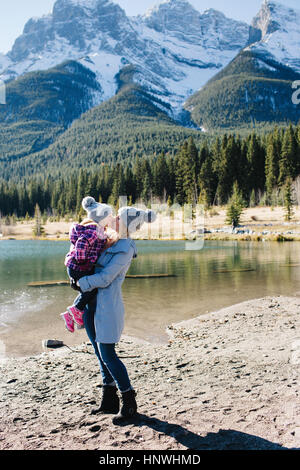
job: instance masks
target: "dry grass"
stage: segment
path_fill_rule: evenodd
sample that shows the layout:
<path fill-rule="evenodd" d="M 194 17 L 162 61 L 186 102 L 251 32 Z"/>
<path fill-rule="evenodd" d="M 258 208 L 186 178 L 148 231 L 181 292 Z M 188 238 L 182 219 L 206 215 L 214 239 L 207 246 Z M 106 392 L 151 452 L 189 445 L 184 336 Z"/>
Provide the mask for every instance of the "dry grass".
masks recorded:
<path fill-rule="evenodd" d="M 241 218 L 240 225 L 242 229 L 250 229 L 256 232 L 253 234 L 234 234 L 222 232 L 216 233 L 205 233 L 205 239 L 210 240 L 229 240 L 252 241 L 271 240 L 271 241 L 300 240 L 300 209 L 295 206 L 293 219 L 288 223 L 285 222 L 285 213 L 283 207 L 256 207 L 254 208 L 248 208 L 244 210 Z M 141 229 L 133 235 L 133 239 L 147 239 L 180 240 L 185 239 L 195 226 L 204 227 L 208 230 L 214 230 L 226 227 L 226 206 L 221 207 L 214 207 L 207 211 L 202 219 L 197 219 L 193 227 L 190 223 L 182 223 L 182 212 L 177 212 L 172 220 L 167 214 L 158 214 L 157 220 L 152 224 L 144 224 Z M 38 239 L 33 236 L 34 221 L 27 222 L 18 222 L 12 226 L 8 226 L 2 225 L 2 239 Z M 44 225 L 45 235 L 39 239 L 55 240 L 68 240 L 69 229 L 71 222 L 62 221 L 56 222 L 48 222 Z M 299 233 L 287 234 L 286 231 L 294 231 Z M 272 232 L 268 234 L 262 233 L 264 231 Z"/>

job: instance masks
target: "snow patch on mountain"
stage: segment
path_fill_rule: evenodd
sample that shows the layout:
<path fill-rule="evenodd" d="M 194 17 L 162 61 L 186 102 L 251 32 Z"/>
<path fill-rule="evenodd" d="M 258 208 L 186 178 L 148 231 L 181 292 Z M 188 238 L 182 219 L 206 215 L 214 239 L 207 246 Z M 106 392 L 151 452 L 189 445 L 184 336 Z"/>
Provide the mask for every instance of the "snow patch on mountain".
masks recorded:
<path fill-rule="evenodd" d="M 66 0 L 64 1 L 74 5 L 83 7 L 91 9 L 95 9 L 97 5 L 99 2 L 99 0 Z M 108 2 L 108 0 L 102 0 L 102 2 Z"/>
<path fill-rule="evenodd" d="M 116 94 L 118 86 L 115 78 L 119 71 L 124 66 L 124 62 L 122 62 L 122 57 L 116 55 L 103 52 L 97 52 L 84 57 L 78 61 L 85 67 L 93 71 L 96 75 L 98 81 L 101 85 L 103 91 L 101 97 L 97 96 L 97 101 L 95 105 L 107 100 Z"/>
<path fill-rule="evenodd" d="M 116 74 L 127 64 L 131 64 L 135 67 L 134 81 L 142 85 L 155 98 L 165 102 L 173 116 L 180 114 L 183 105 L 187 98 L 198 90 L 221 69 L 226 66 L 247 43 L 249 36 L 249 26 L 245 23 L 229 19 L 223 13 L 210 9 L 201 14 L 185 0 L 167 0 L 147 11 L 145 15 L 129 18 L 120 6 L 108 0 L 57 0 L 50 15 L 32 19 L 26 23 L 23 33 L 17 40 L 5 60 L 0 55 L 0 72 L 6 80 L 15 78 L 25 73 L 51 68 L 67 60 L 75 60 L 95 72 L 102 89 L 101 100 L 106 100 L 113 96 L 117 91 Z"/>
<path fill-rule="evenodd" d="M 5 69 L 9 66 L 11 62 L 9 58 L 5 55 L 1 53 L 0 54 L 0 76 L 2 79 L 1 75 L 1 71 Z"/>
<path fill-rule="evenodd" d="M 300 44 L 300 10 L 290 8 L 272 0 L 265 0 L 260 11 L 253 21 L 252 26 L 261 31 L 261 39 L 248 47 L 244 50 L 249 50 L 259 55 L 267 57 L 286 66 L 290 67 L 295 71 L 300 72 L 300 60 L 299 56 Z"/>

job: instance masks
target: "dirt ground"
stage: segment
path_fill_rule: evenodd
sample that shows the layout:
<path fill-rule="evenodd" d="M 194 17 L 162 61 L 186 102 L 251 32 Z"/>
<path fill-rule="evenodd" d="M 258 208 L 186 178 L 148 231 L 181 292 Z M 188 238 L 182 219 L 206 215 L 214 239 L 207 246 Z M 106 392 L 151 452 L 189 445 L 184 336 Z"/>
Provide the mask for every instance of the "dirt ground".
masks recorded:
<path fill-rule="evenodd" d="M 117 348 L 120 356 L 126 365 L 133 385 L 137 392 L 138 414 L 135 419 L 121 426 L 113 425 L 111 415 L 98 416 L 91 414 L 91 408 L 100 402 L 101 391 L 101 379 L 97 361 L 91 345 L 87 342 L 71 351 L 65 348 L 26 358 L 3 360 L 0 366 L 0 450 L 7 450 L 140 450 L 261 450 L 300 449 L 300 406 L 299 393 L 300 337 L 299 329 L 300 297 L 277 296 L 248 301 L 168 327 L 170 341 L 166 344 L 154 345 L 124 336 Z"/>

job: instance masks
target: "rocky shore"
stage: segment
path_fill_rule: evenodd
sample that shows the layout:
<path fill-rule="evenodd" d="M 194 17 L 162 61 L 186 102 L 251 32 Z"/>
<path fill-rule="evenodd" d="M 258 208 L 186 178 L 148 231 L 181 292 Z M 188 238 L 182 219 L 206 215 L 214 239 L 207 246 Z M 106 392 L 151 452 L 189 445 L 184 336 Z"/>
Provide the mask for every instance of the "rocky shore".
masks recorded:
<path fill-rule="evenodd" d="M 0 366 L 0 450 L 7 450 L 64 450 L 86 449 L 93 450 L 159 450 L 189 449 L 204 450 L 247 450 L 300 449 L 300 406 L 299 393 L 300 337 L 299 331 L 300 297 L 288 297 L 279 296 L 248 301 L 168 327 L 170 338 L 168 344 L 154 345 L 124 336 L 117 348 L 128 368 L 134 386 L 138 394 L 139 415 L 131 423 L 121 426 L 112 425 L 112 416 L 91 415 L 91 409 L 99 400 L 101 393 L 101 380 L 97 361 L 90 344 L 86 343 L 71 350 L 65 348 L 50 351 L 34 357 L 3 360 Z"/>

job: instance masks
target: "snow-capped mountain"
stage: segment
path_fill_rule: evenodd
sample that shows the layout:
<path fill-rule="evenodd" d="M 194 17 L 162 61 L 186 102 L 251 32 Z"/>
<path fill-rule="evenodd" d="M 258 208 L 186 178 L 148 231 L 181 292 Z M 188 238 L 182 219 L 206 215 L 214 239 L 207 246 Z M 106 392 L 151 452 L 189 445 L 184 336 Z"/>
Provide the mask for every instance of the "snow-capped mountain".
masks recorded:
<path fill-rule="evenodd" d="M 31 72 L 50 69 L 67 61 L 74 61 L 83 66 L 88 76 L 91 70 L 100 86 L 91 88 L 87 106 L 95 106 L 115 95 L 120 84 L 118 78 L 121 70 L 130 65 L 131 80 L 142 86 L 148 96 L 152 96 L 155 104 L 175 119 L 180 119 L 185 102 L 208 82 L 223 73 L 231 63 L 238 64 L 241 54 L 250 54 L 257 69 L 279 75 L 284 67 L 296 74 L 300 72 L 300 60 L 298 54 L 300 43 L 300 11 L 289 8 L 273 0 L 264 0 L 261 8 L 251 25 L 227 18 L 223 13 L 210 9 L 200 13 L 187 0 L 164 0 L 147 11 L 144 15 L 129 18 L 119 5 L 109 0 L 57 0 L 51 13 L 40 18 L 32 18 L 26 23 L 23 33 L 15 42 L 11 51 L 6 55 L 0 54 L 0 79 L 10 81 Z"/>
<path fill-rule="evenodd" d="M 300 11 L 283 5 L 276 1 L 272 0 L 264 0 L 263 4 L 258 14 L 253 20 L 252 24 L 253 30 L 257 33 L 252 37 L 256 40 L 244 50 L 250 51 L 254 54 L 263 58 L 271 60 L 290 68 L 297 72 L 300 72 L 300 59 L 299 55 L 300 47 Z"/>
<path fill-rule="evenodd" d="M 300 47 L 300 12 L 284 6 L 272 0 L 265 0 L 258 14 L 254 19 L 250 31 L 249 44 L 224 68 L 218 73 L 200 90 L 185 102 L 186 109 L 191 113 L 193 121 L 198 125 L 210 130 L 217 127 L 224 128 L 250 127 L 269 125 L 276 122 L 284 125 L 289 122 L 298 123 L 300 119 L 300 107 L 295 104 L 292 99 L 292 83 L 300 80 L 300 60 L 298 54 Z"/>
<path fill-rule="evenodd" d="M 244 23 L 226 18 L 224 14 L 211 9 L 201 14 L 185 0 L 165 0 L 141 16 L 129 18 L 120 6 L 108 0 L 57 0 L 51 14 L 38 18 L 32 18 L 26 23 L 23 33 L 16 41 L 11 51 L 6 56 L 0 55 L 0 75 L 2 79 L 9 80 L 29 72 L 48 69 L 67 60 L 75 60 L 94 72 L 101 87 L 101 91 L 95 99 L 95 104 L 107 100 L 116 93 L 118 85 L 115 76 L 125 65 L 132 64 L 135 70 L 134 81 L 142 85 L 146 91 L 162 101 L 175 116 L 179 113 L 186 99 L 200 88 L 218 71 L 227 65 L 248 42 L 249 36 L 249 26 Z"/>

